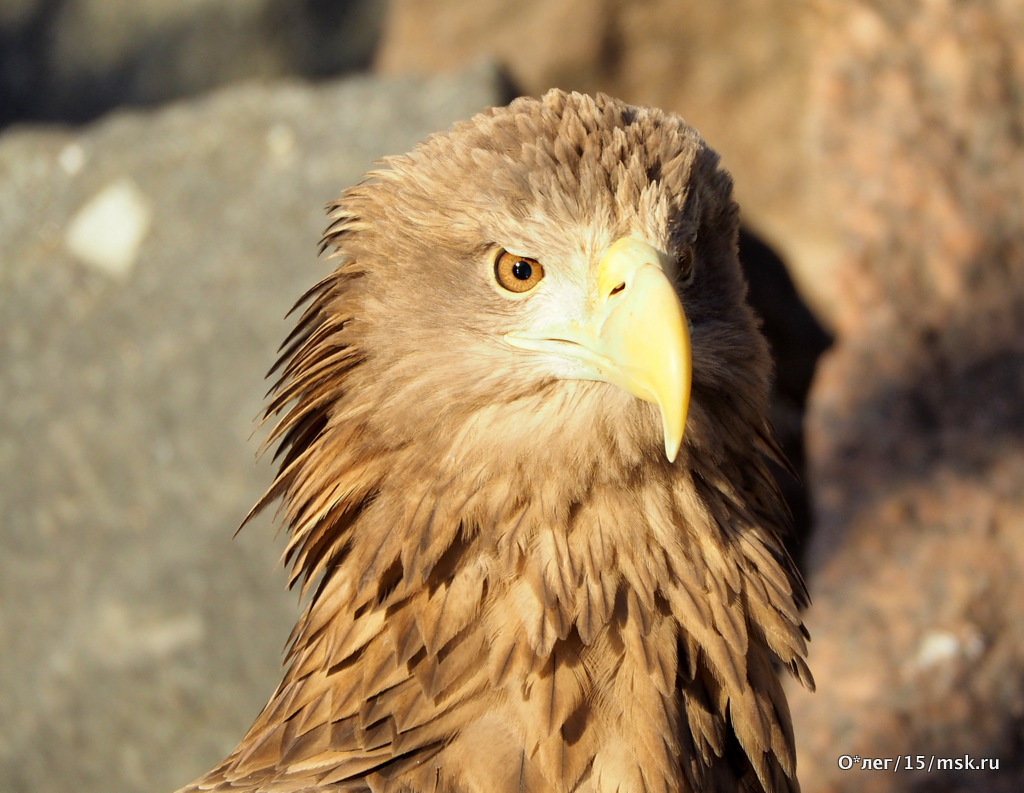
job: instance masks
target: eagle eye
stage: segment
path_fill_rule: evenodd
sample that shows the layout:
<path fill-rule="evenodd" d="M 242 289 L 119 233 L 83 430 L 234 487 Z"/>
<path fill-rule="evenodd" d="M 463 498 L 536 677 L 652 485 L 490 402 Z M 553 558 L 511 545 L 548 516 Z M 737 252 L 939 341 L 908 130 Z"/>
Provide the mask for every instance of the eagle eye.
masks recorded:
<path fill-rule="evenodd" d="M 514 293 L 524 293 L 534 288 L 544 276 L 544 271 L 542 266 L 537 260 L 527 257 L 515 255 L 502 249 L 496 255 L 494 267 L 495 279 L 502 288 Z"/>

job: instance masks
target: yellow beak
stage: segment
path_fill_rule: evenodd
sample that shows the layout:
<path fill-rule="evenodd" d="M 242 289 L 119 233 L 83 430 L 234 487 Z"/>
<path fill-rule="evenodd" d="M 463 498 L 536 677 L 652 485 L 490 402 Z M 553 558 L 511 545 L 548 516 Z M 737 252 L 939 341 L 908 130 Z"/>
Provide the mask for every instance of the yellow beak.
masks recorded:
<path fill-rule="evenodd" d="M 596 275 L 596 296 L 583 322 L 569 322 L 528 334 L 515 332 L 506 334 L 506 340 L 518 347 L 570 357 L 578 364 L 572 377 L 609 382 L 658 407 L 662 418 L 665 452 L 669 461 L 674 461 L 680 448 L 688 409 L 692 368 L 690 340 L 685 316 L 677 295 L 662 266 L 667 255 L 644 242 L 633 238 L 622 238 L 611 245 L 599 262 Z"/>

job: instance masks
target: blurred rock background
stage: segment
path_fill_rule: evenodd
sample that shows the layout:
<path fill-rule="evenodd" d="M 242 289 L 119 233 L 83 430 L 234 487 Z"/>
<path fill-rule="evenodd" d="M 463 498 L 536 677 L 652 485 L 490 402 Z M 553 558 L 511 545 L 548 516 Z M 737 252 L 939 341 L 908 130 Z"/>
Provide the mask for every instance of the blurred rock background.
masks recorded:
<path fill-rule="evenodd" d="M 1008 0 L 850 0 L 687 2 L 448 0 L 5 0 L 0 7 L 0 653 L 0 792 L 76 789 L 82 793 L 171 790 L 205 770 L 231 748 L 278 680 L 280 652 L 295 614 L 296 596 L 286 592 L 270 515 L 232 539 L 233 530 L 271 476 L 267 462 L 252 462 L 260 434 L 249 439 L 288 307 L 327 267 L 315 257 L 325 204 L 381 154 L 405 150 L 426 134 L 519 92 L 536 94 L 551 86 L 609 93 L 680 112 L 720 150 L 735 179 L 746 222 L 743 257 L 780 366 L 774 415 L 809 489 L 786 483 L 809 538 L 801 549 L 814 601 L 808 614 L 818 694 L 791 691 L 805 791 L 1017 791 L 1024 782 L 1024 258 L 1024 7 Z M 958 758 L 997 758 L 1000 770 L 871 771 L 839 768 L 839 756 Z"/>

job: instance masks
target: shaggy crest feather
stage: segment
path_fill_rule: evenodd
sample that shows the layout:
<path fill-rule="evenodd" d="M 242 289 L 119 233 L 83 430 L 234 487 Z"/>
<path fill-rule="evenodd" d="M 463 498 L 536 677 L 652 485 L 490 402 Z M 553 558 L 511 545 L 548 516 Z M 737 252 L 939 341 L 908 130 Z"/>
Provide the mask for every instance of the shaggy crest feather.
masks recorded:
<path fill-rule="evenodd" d="M 305 294 L 295 329 L 283 345 L 267 414 L 278 418 L 266 444 L 278 444 L 278 475 L 253 512 L 277 500 L 289 535 L 284 557 L 307 602 L 291 637 L 284 679 L 235 751 L 184 791 L 579 791 L 797 791 L 790 716 L 775 668 L 782 665 L 811 687 L 801 613 L 807 594 L 780 540 L 788 519 L 765 462 L 778 456 L 765 419 L 770 359 L 749 307 L 736 258 L 737 213 L 728 176 L 696 132 L 676 116 L 611 100 L 554 91 L 487 111 L 383 164 L 334 202 L 323 242 L 337 268 Z M 693 378 L 689 415 L 677 459 L 665 459 L 658 408 L 609 383 L 561 377 L 503 340 L 528 311 L 548 311 L 543 295 L 513 300 L 494 284 L 493 250 L 506 249 L 543 263 L 545 277 L 568 292 L 585 288 L 603 251 L 625 235 L 651 240 L 676 263 L 692 258 L 693 274 L 667 269 L 691 327 Z"/>

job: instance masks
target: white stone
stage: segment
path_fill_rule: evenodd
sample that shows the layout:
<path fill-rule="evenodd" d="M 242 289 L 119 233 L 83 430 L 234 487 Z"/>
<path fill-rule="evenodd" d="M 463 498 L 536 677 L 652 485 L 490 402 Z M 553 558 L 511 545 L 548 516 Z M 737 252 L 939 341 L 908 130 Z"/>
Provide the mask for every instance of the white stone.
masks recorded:
<path fill-rule="evenodd" d="M 932 630 L 925 635 L 919 645 L 916 660 L 917 668 L 925 669 L 955 658 L 961 653 L 961 643 L 955 635 L 946 631 Z"/>
<path fill-rule="evenodd" d="M 65 243 L 70 252 L 84 263 L 114 277 L 125 277 L 135 265 L 141 245 L 152 221 L 152 211 L 150 203 L 132 180 L 126 177 L 109 184 L 85 204 L 70 221 L 65 236 Z"/>
<path fill-rule="evenodd" d="M 68 176 L 76 175 L 81 170 L 85 163 L 86 157 L 83 149 L 81 145 L 77 143 L 69 143 L 61 149 L 58 155 L 58 163 Z"/>
<path fill-rule="evenodd" d="M 276 164 L 285 165 L 293 160 L 297 147 L 296 133 L 288 126 L 279 122 L 270 128 L 266 137 L 268 152 Z"/>

